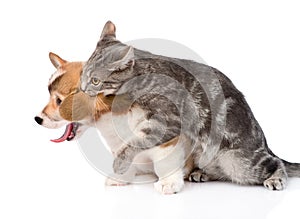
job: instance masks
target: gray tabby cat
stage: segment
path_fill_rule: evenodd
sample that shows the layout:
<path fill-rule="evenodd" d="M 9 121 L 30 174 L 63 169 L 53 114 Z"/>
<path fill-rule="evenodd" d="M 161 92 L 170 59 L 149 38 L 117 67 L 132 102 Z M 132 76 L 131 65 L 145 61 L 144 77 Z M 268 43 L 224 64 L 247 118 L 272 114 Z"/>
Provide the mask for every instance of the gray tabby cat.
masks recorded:
<path fill-rule="evenodd" d="M 134 136 L 119 153 L 114 162 L 115 172 L 122 174 L 126 173 L 135 157 L 145 150 L 155 148 L 177 137 L 183 137 L 185 143 L 179 147 L 188 148 L 188 153 L 184 153 L 185 161 L 193 160 L 192 166 L 194 170 L 189 175 L 189 180 L 198 182 L 212 180 L 224 180 L 247 185 L 261 184 L 272 190 L 282 190 L 286 184 L 287 177 L 300 177 L 300 164 L 287 162 L 279 158 L 269 149 L 263 132 L 241 92 L 237 90 L 230 80 L 223 74 L 215 68 L 189 60 L 178 59 L 156 55 L 136 49 L 122 43 L 115 38 L 115 27 L 113 23 L 107 22 L 102 32 L 101 37 L 94 52 L 85 65 L 81 79 L 81 89 L 92 97 L 102 92 L 106 96 L 113 96 L 115 100 L 111 110 L 116 114 L 125 109 L 126 113 L 130 112 L 131 108 L 136 107 L 140 108 L 146 115 L 144 119 L 151 121 L 149 127 L 140 129 L 141 135 Z M 178 162 L 178 167 L 186 165 Z"/>

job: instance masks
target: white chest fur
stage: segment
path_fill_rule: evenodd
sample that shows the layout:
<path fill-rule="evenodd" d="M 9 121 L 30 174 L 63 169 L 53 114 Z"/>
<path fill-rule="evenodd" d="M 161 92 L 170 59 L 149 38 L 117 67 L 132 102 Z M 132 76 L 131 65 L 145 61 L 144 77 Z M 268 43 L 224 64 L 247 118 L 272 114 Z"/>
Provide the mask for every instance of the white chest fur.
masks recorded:
<path fill-rule="evenodd" d="M 125 144 L 131 139 L 141 134 L 141 130 L 147 126 L 147 121 L 145 118 L 145 114 L 143 110 L 139 108 L 132 108 L 128 113 L 124 114 L 120 114 L 116 115 L 110 112 L 105 114 L 101 115 L 100 119 L 97 121 L 96 126 L 106 143 L 109 147 L 112 153 L 114 154 Z"/>

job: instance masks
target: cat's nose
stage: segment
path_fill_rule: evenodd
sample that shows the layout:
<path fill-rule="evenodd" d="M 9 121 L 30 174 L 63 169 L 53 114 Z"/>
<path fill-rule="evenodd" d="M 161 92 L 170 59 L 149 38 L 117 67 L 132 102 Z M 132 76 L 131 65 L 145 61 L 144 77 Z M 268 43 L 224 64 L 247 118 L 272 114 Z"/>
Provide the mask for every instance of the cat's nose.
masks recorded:
<path fill-rule="evenodd" d="M 42 125 L 43 121 L 44 120 L 40 117 L 36 116 L 35 118 L 34 116 L 34 120 L 40 125 Z"/>
<path fill-rule="evenodd" d="M 87 85 L 86 87 L 87 84 L 83 82 L 81 82 L 81 88 L 80 86 L 81 91 L 85 92 L 86 90 Z"/>

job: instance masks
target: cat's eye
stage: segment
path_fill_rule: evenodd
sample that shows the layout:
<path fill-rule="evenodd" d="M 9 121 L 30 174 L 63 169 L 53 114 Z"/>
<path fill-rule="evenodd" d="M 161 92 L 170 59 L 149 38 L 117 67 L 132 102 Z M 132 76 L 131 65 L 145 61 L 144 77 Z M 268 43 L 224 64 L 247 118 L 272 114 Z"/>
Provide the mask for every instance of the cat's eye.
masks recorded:
<path fill-rule="evenodd" d="M 61 104 L 62 100 L 61 99 L 57 97 L 56 100 L 56 104 L 59 106 Z"/>
<path fill-rule="evenodd" d="M 91 80 L 92 84 L 96 86 L 99 85 L 100 81 L 98 78 L 94 78 L 94 76 Z"/>

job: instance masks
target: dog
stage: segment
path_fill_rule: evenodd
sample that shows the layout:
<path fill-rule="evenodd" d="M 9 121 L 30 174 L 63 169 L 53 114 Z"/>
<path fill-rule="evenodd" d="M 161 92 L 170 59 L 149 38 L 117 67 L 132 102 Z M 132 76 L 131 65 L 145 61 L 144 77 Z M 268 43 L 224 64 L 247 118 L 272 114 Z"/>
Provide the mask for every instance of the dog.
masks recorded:
<path fill-rule="evenodd" d="M 72 140 L 81 133 L 84 132 L 89 125 L 80 124 L 77 122 L 69 122 L 73 119 L 67 120 L 71 116 L 72 110 L 67 107 L 72 101 L 74 94 L 78 93 L 79 78 L 82 71 L 83 62 L 69 62 L 61 58 L 57 55 L 53 53 L 49 53 L 49 57 L 56 70 L 49 80 L 48 87 L 50 98 L 48 104 L 44 108 L 40 114 L 34 118 L 38 124 L 48 128 L 56 129 L 66 125 L 66 129 L 64 134 L 60 138 L 50 141 L 57 142 L 62 142 L 66 140 L 70 141 Z"/>
<path fill-rule="evenodd" d="M 154 174 L 160 178 L 154 185 L 155 189 L 163 194 L 172 194 L 181 191 L 184 185 L 184 180 L 188 177 L 194 166 L 191 155 L 191 148 L 183 147 L 181 145 L 188 145 L 186 136 L 178 136 L 156 147 L 141 150 L 135 147 L 129 148 L 124 146 L 128 140 L 133 135 L 140 135 L 141 131 L 146 129 L 150 119 L 145 119 L 145 115 L 142 109 L 136 106 L 126 106 L 120 98 L 114 104 L 114 97 L 100 94 L 94 97 L 89 96 L 80 90 L 80 79 L 84 62 L 68 62 L 57 55 L 53 53 L 49 53 L 50 60 L 56 69 L 55 73 L 49 78 L 48 89 L 50 96 L 49 102 L 43 109 L 40 114 L 34 118 L 38 124 L 47 128 L 57 129 L 65 125 L 66 127 L 64 134 L 59 138 L 50 141 L 57 143 L 73 140 L 80 137 L 89 127 L 94 126 L 100 131 L 115 158 L 114 165 L 115 174 L 111 174 L 106 181 L 106 185 L 125 185 L 134 181 L 135 175 L 148 174 Z M 114 105 L 114 112 L 112 109 Z"/>

